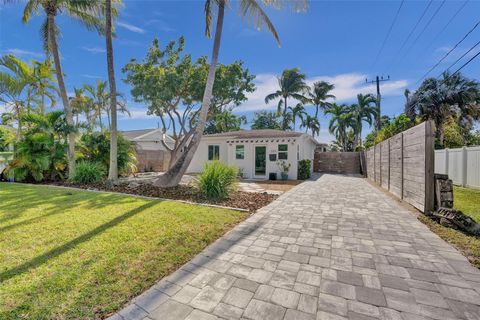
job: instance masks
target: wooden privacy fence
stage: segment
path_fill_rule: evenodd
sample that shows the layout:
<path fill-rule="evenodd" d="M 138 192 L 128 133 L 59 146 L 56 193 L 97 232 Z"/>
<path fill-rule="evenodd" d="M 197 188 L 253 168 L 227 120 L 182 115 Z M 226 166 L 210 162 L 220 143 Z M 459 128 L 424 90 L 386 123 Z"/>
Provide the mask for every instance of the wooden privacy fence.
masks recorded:
<path fill-rule="evenodd" d="M 316 151 L 314 155 L 314 171 L 317 172 L 340 173 L 343 174 L 361 174 L 360 157 L 361 152 L 326 152 Z"/>
<path fill-rule="evenodd" d="M 434 125 L 432 121 L 426 121 L 421 124 L 409 129 L 386 140 L 365 151 L 365 155 L 367 168 L 367 178 L 375 182 L 380 186 L 423 212 L 428 212 L 434 210 Z"/>

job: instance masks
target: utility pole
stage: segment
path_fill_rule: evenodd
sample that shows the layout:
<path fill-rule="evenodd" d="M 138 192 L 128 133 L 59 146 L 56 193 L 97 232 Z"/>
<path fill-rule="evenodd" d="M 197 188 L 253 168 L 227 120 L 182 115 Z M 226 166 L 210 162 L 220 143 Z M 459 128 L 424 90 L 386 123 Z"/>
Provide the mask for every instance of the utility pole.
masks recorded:
<path fill-rule="evenodd" d="M 377 130 L 379 131 L 381 128 L 381 99 L 380 86 L 380 82 L 390 81 L 390 76 L 387 76 L 387 79 L 382 76 L 380 77 L 377 75 L 375 80 L 368 81 L 368 79 L 364 79 L 366 83 L 376 83 L 377 95 L 377 97 L 376 102 L 378 115 L 377 116 Z"/>

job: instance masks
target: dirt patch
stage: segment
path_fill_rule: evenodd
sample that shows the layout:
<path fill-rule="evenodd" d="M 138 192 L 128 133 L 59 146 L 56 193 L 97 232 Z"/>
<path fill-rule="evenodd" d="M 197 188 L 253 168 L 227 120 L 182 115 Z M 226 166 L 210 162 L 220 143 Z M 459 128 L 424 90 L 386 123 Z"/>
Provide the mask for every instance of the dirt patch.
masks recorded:
<path fill-rule="evenodd" d="M 239 191 L 233 192 L 229 198 L 219 201 L 212 201 L 204 197 L 194 186 L 184 185 L 180 185 L 176 187 L 168 188 L 162 188 L 154 186 L 150 184 L 136 184 L 132 186 L 125 184 L 110 187 L 103 183 L 88 184 L 82 184 L 67 182 L 52 182 L 51 185 L 74 187 L 82 189 L 97 190 L 123 193 L 144 196 L 155 197 L 167 199 L 188 201 L 198 203 L 204 203 L 243 209 L 253 212 L 267 205 L 279 196 L 265 193 L 254 193 Z"/>

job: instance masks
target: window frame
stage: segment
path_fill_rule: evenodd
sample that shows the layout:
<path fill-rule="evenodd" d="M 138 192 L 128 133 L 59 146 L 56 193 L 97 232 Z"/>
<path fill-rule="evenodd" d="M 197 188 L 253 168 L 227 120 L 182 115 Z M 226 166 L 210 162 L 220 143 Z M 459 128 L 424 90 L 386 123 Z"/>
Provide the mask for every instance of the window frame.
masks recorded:
<path fill-rule="evenodd" d="M 288 144 L 278 144 L 277 149 L 278 147 L 277 156 L 278 160 L 288 160 Z M 286 146 L 286 150 L 281 150 L 280 146 Z M 285 156 L 283 159 L 283 155 Z"/>
<path fill-rule="evenodd" d="M 235 159 L 238 160 L 244 160 L 245 158 L 245 145 L 241 144 L 235 146 Z M 241 154 L 239 152 L 239 147 L 241 147 Z M 241 156 L 241 158 L 239 158 L 239 156 L 240 154 Z"/>
<path fill-rule="evenodd" d="M 210 144 L 212 145 L 208 145 L 207 150 L 207 157 L 208 161 L 213 161 L 220 160 L 220 145 L 216 144 Z M 210 149 L 212 146 L 212 158 L 210 158 Z M 217 150 L 217 158 L 215 158 L 215 150 Z"/>

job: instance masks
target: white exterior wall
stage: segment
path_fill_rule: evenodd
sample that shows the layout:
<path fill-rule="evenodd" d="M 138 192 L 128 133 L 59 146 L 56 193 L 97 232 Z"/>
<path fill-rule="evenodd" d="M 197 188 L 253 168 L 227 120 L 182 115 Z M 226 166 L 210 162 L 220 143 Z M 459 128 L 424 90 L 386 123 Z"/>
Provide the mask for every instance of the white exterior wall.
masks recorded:
<path fill-rule="evenodd" d="M 208 160 L 208 145 L 219 145 L 220 149 L 220 161 L 230 165 L 234 165 L 241 169 L 244 178 L 249 179 L 269 179 L 269 173 L 277 172 L 277 179 L 281 179 L 280 170 L 276 161 L 269 161 L 269 154 L 276 154 L 278 159 L 278 144 L 288 144 L 288 159 L 284 161 L 291 164 L 288 178 L 293 180 L 297 179 L 298 164 L 298 160 L 309 159 L 313 162 L 315 144 L 312 140 L 305 136 L 293 138 L 274 138 L 264 139 L 260 138 L 250 139 L 246 142 L 241 143 L 242 139 L 233 139 L 226 137 L 203 137 L 187 171 L 189 173 L 197 173 L 202 171 L 204 165 Z M 255 146 L 266 146 L 266 176 L 255 176 Z M 244 145 L 244 159 L 236 159 L 236 145 Z M 254 140 L 254 142 L 249 141 Z"/>
<path fill-rule="evenodd" d="M 463 147 L 463 148 L 435 150 L 435 173 L 447 174 L 454 184 L 469 187 L 480 188 L 480 147 Z"/>

